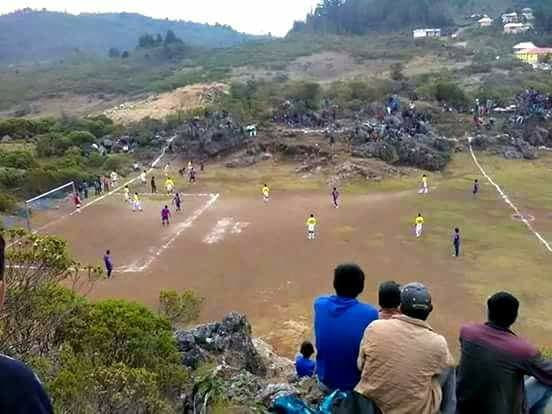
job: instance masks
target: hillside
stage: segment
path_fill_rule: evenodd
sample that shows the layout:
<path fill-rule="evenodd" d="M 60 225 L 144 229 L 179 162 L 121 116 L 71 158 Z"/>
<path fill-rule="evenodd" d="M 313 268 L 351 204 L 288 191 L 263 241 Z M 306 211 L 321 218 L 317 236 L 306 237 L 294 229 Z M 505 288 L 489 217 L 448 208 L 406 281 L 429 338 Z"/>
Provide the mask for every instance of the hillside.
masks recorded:
<path fill-rule="evenodd" d="M 183 21 L 159 20 L 136 14 L 125 13 L 115 14 L 88 14 L 74 15 L 56 12 L 27 10 L 0 16 L 0 63 L 11 63 L 29 61 L 49 60 L 64 57 L 77 49 L 84 52 L 107 55 L 109 48 L 117 48 L 121 50 L 130 50 L 135 48 L 140 35 L 147 33 L 155 34 L 159 33 L 163 34 L 171 30 L 186 43 L 192 46 L 206 47 L 211 48 L 232 46 L 256 39 L 256 37 L 240 33 L 227 26 L 201 24 Z"/>

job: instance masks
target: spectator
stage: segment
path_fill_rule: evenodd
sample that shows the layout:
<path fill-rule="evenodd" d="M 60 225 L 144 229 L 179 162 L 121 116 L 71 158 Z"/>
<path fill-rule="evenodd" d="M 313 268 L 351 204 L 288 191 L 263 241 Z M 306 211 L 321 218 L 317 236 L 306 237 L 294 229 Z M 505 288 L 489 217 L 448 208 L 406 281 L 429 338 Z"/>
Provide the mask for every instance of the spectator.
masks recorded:
<path fill-rule="evenodd" d="M 317 358 L 317 374 L 321 387 L 325 391 L 336 390 L 351 391 L 360 380 L 360 372 L 357 367 L 356 363 L 361 339 L 365 329 L 370 323 L 378 318 L 378 312 L 373 306 L 359 302 L 356 298 L 361 294 L 364 288 L 365 275 L 359 266 L 352 264 L 345 264 L 337 267 L 334 273 L 334 287 L 336 295 L 319 297 L 314 304 L 314 329 L 316 338 Z"/>
<path fill-rule="evenodd" d="M 38 378 L 27 366 L 22 363 L 7 356 L 0 354 L 0 413 L 21 414 L 48 414 L 53 413 L 53 409 L 50 400 Z M 5 241 L 0 234 L 0 309 L 2 308 L 4 301 L 6 285 L 4 280 L 5 260 Z"/>
<path fill-rule="evenodd" d="M 379 288 L 379 294 L 378 292 L 380 309 L 379 314 L 379 319 L 391 319 L 392 316 L 400 314 L 399 308 L 401 303 L 401 292 L 400 285 L 394 281 L 389 281 L 381 284 Z"/>
<path fill-rule="evenodd" d="M 536 348 L 523 339 L 516 336 L 510 329 L 518 317 L 519 301 L 507 292 L 498 292 L 488 300 L 488 322 L 484 324 L 475 324 L 463 326 L 460 333 L 461 359 L 458 372 L 458 386 L 457 390 L 459 414 L 469 414 L 542 413 L 547 403 L 551 409 L 552 385 L 552 360 L 544 360 Z M 524 385 L 525 375 L 534 377 Z"/>
<path fill-rule="evenodd" d="M 401 315 L 395 315 L 390 320 L 374 322 L 367 328 L 362 341 L 358 358 L 358 366 L 362 371 L 362 377 L 355 391 L 369 399 L 384 413 L 403 414 L 418 414 L 455 413 L 455 407 L 453 359 L 444 337 L 434 332 L 426 321 L 433 309 L 430 295 L 426 287 L 419 283 L 412 283 L 403 287 L 401 294 Z"/>
<path fill-rule="evenodd" d="M 305 341 L 301 346 L 300 350 L 300 354 L 296 358 L 295 363 L 297 376 L 300 378 L 305 377 L 312 377 L 314 374 L 316 365 L 315 362 L 310 359 L 315 352 L 314 348 L 311 342 Z"/>

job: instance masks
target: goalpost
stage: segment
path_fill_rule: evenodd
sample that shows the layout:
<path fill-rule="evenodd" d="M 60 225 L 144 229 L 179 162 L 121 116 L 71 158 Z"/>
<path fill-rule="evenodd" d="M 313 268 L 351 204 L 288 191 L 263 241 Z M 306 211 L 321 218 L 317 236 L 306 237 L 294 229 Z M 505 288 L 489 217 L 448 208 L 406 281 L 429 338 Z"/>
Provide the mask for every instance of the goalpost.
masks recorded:
<path fill-rule="evenodd" d="M 49 222 L 61 216 L 71 213 L 75 207 L 73 198 L 77 191 L 74 181 L 72 181 L 25 201 L 25 219 L 28 230 L 32 232 L 35 223 L 40 226 Z"/>

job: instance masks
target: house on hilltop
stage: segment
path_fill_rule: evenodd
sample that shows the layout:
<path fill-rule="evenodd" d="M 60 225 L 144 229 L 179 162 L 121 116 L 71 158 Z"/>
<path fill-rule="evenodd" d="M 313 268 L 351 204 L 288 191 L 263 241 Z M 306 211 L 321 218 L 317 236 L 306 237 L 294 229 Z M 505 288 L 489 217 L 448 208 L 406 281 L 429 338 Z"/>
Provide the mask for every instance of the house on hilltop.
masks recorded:
<path fill-rule="evenodd" d="M 477 21 L 480 27 L 490 27 L 493 23 L 493 19 L 487 16 L 485 16 Z"/>
<path fill-rule="evenodd" d="M 530 24 L 526 23 L 508 23 L 504 25 L 504 33 L 507 34 L 517 34 L 526 32 L 532 29 L 534 27 Z"/>
<path fill-rule="evenodd" d="M 511 12 L 513 13 L 506 13 L 501 16 L 503 24 L 516 23 L 520 22 L 519 21 L 519 17 L 517 13 L 515 12 Z"/>
<path fill-rule="evenodd" d="M 441 37 L 441 29 L 431 28 L 428 28 L 424 29 L 417 29 L 413 30 L 413 37 L 414 39 L 427 38 L 434 38 Z"/>
<path fill-rule="evenodd" d="M 526 63 L 533 65 L 546 62 L 552 59 L 552 48 L 544 48 L 534 47 L 536 48 L 525 49 L 519 50 L 514 53 L 517 58 Z"/>
<path fill-rule="evenodd" d="M 513 48 L 514 52 L 515 52 L 526 49 L 533 49 L 538 47 L 532 42 L 522 42 L 513 46 Z"/>

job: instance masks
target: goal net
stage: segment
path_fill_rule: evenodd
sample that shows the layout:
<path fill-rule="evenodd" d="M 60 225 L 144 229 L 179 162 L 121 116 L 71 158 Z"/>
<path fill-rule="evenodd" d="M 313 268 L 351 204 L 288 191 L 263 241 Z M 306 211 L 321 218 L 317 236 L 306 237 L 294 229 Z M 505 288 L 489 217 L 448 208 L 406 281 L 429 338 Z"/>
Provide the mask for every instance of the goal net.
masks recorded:
<path fill-rule="evenodd" d="M 69 214 L 76 210 L 75 199 L 77 192 L 76 187 L 74 182 L 70 182 L 30 199 L 25 202 L 25 209 L 26 225 L 29 230 L 35 230 L 61 217 Z M 82 201 L 82 194 L 80 196 Z"/>

